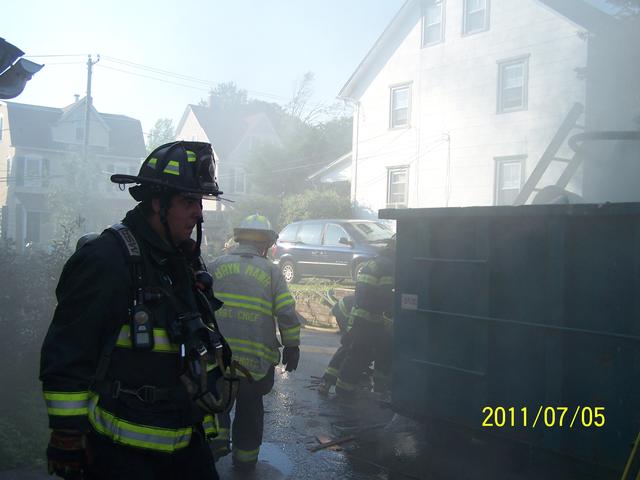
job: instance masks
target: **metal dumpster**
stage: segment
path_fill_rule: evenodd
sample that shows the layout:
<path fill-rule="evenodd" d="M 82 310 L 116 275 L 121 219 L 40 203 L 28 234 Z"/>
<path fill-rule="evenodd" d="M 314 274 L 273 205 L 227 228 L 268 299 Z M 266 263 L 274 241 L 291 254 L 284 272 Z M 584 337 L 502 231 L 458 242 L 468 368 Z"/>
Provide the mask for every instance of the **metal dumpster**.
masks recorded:
<path fill-rule="evenodd" d="M 588 463 L 622 471 L 640 427 L 640 203 L 619 204 L 548 205 L 433 209 L 380 210 L 380 218 L 397 219 L 397 253 L 392 401 L 395 410 L 415 418 L 441 420 L 569 456 Z"/>

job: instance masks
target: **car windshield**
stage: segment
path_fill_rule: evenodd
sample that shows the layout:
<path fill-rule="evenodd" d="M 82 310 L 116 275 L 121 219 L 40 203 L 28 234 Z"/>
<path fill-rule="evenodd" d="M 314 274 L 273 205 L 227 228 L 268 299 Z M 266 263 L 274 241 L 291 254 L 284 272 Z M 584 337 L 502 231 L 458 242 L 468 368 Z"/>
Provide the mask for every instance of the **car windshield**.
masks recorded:
<path fill-rule="evenodd" d="M 392 237 L 394 233 L 392 229 L 383 223 L 373 222 L 361 222 L 359 223 L 352 223 L 353 227 L 364 237 L 365 241 L 372 243 L 375 242 L 385 241 Z"/>

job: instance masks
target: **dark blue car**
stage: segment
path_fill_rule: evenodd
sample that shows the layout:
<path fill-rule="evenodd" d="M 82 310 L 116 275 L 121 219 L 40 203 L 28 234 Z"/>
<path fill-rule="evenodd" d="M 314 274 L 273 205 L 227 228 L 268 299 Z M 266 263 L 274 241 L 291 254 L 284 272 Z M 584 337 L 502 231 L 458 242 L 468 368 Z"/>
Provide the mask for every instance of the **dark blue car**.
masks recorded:
<path fill-rule="evenodd" d="M 380 221 L 364 220 L 325 219 L 321 220 L 308 220 L 291 223 L 282 230 L 276 243 L 272 248 L 271 255 L 275 263 L 279 265 L 287 282 L 295 282 L 304 276 L 332 278 L 350 278 L 355 279 L 359 270 L 366 261 L 376 256 L 380 249 L 384 247 L 394 232 L 388 225 Z"/>

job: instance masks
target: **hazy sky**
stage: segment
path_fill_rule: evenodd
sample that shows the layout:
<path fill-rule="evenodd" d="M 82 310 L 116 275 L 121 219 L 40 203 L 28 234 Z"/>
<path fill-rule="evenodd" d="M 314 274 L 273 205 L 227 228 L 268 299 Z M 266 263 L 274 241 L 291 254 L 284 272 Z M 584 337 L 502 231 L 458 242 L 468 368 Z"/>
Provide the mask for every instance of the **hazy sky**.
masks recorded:
<path fill-rule="evenodd" d="M 194 103 L 207 96 L 208 84 L 230 81 L 248 90 L 250 96 L 283 104 L 291 97 L 295 85 L 307 70 L 316 73 L 314 102 L 330 104 L 364 56 L 404 2 L 399 0 L 184 0 L 180 2 L 164 0 L 59 0 L 54 2 L 42 0 L 3 0 L 1 37 L 23 50 L 28 58 L 47 65 L 28 83 L 24 92 L 12 101 L 59 107 L 72 103 L 74 93 L 84 96 L 86 89 L 86 54 L 100 54 L 102 59 L 94 69 L 93 94 L 95 107 L 100 111 L 127 115 L 141 120 L 146 133 L 160 117 L 172 118 L 177 124 L 187 104 Z M 162 75 L 157 71 L 132 67 L 123 61 L 205 80 L 198 82 Z M 71 55 L 77 56 L 32 57 L 38 55 Z M 142 76 L 161 78 L 164 82 Z"/>

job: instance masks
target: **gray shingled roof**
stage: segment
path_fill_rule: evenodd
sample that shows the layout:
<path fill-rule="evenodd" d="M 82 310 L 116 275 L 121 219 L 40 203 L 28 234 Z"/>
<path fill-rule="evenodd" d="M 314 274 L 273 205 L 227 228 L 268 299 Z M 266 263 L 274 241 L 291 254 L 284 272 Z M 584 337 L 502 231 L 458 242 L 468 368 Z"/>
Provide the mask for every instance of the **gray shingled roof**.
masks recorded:
<path fill-rule="evenodd" d="M 6 102 L 8 111 L 8 124 L 11 131 L 11 137 L 12 145 L 16 147 L 27 147 L 59 150 L 66 149 L 66 145 L 52 140 L 51 129 L 64 113 L 64 109 L 16 103 L 12 102 Z M 98 113 L 109 128 L 109 149 L 100 153 L 117 156 L 132 157 L 140 158 L 146 156 L 146 152 L 140 120 L 121 115 Z"/>
<path fill-rule="evenodd" d="M 251 125 L 246 120 L 246 115 L 242 112 L 233 112 L 207 107 L 209 106 L 189 105 L 216 151 L 221 158 L 227 158 L 240 142 Z"/>

